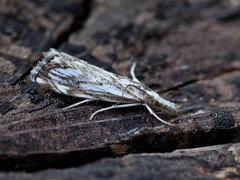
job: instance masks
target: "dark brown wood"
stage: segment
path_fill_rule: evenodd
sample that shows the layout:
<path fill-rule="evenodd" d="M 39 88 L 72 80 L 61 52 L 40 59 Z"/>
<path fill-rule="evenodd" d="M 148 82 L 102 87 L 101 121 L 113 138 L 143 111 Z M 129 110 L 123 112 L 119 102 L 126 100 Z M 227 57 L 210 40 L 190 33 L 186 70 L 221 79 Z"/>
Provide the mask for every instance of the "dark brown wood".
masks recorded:
<path fill-rule="evenodd" d="M 1 73 L 0 71 L 1 78 L 0 83 L 8 82 L 15 83 L 19 81 L 31 68 L 31 64 L 38 59 L 35 58 L 40 58 L 40 53 L 47 48 L 52 45 L 70 28 L 73 21 L 73 14 L 71 14 L 66 11 L 59 13 L 49 9 L 52 9 L 48 6 L 44 6 L 44 4 L 41 5 L 36 2 L 28 0 L 24 0 L 20 2 L 16 0 L 13 1 L 9 0 L 2 0 L 0 10 L 1 18 L 0 22 L 1 30 L 0 48 L 1 62 Z M 57 9 L 60 11 L 61 9 Z"/>
<path fill-rule="evenodd" d="M 132 154 L 119 158 L 108 158 L 89 164 L 80 167 L 70 168 L 59 170 L 52 169 L 33 173 L 18 172 L 0 173 L 0 179 L 34 179 L 38 180 L 43 179 L 120 179 L 176 179 L 183 178 L 187 180 L 204 179 L 240 179 L 240 173 L 239 165 L 240 161 L 240 143 L 230 144 L 183 150 L 179 150 L 169 153 L 156 153 Z"/>
<path fill-rule="evenodd" d="M 184 176 L 194 180 L 194 173 L 199 179 L 232 178 L 238 177 L 239 170 L 237 166 L 240 118 L 240 40 L 239 25 L 240 19 L 237 15 L 240 5 L 224 1 L 208 0 L 199 2 L 191 1 L 117 1 L 108 0 L 100 1 L 93 1 L 90 5 L 91 12 L 87 18 L 83 27 L 79 29 L 79 24 L 87 13 L 89 3 L 76 1 L 69 1 L 62 4 L 55 1 L 44 3 L 29 0 L 21 1 L 11 1 L 3 0 L 0 7 L 0 28 L 0 139 L 0 169 L 13 172 L 0 174 L 0 178 L 14 178 L 18 176 L 26 179 L 31 178 L 40 179 L 53 177 L 57 179 L 65 174 L 67 179 L 78 177 L 95 179 L 103 177 L 108 178 L 131 179 L 131 173 L 137 178 L 143 177 L 158 178 L 160 173 L 164 179 Z M 63 108 L 82 99 L 59 94 L 41 87 L 31 82 L 28 78 L 30 70 L 40 58 L 41 52 L 51 47 L 54 47 L 118 74 L 129 76 L 129 70 L 133 61 L 137 62 L 136 75 L 142 82 L 157 91 L 163 97 L 176 103 L 180 111 L 177 116 L 158 113 L 160 117 L 177 125 L 170 127 L 158 121 L 143 107 L 137 107 L 107 111 L 99 114 L 90 122 L 89 118 L 92 113 L 101 108 L 112 105 L 107 102 L 93 102 L 63 111 Z M 20 170 L 30 171 L 43 170 L 40 172 L 27 174 L 14 172 Z M 46 170 L 50 168 L 61 168 L 61 170 Z M 231 143 L 232 144 L 220 146 L 213 145 Z M 145 153 L 147 154 L 132 155 L 135 153 Z M 206 146 L 213 146 L 208 148 L 198 149 Z M 147 168 L 154 170 L 146 172 Z M 116 171 L 115 167 L 122 167 Z M 187 149 L 182 152 L 178 149 L 183 149 Z M 220 162 L 219 158 L 225 159 Z"/>

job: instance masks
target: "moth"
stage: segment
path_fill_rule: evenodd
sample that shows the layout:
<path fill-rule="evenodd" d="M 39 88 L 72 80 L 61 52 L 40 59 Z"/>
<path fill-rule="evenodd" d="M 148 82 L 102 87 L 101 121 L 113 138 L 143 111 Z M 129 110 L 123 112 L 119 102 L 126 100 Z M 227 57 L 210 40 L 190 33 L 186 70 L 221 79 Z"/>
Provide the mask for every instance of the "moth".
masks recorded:
<path fill-rule="evenodd" d="M 134 62 L 132 66 L 130 72 L 132 79 L 109 72 L 96 66 L 90 64 L 85 61 L 72 56 L 52 48 L 47 52 L 43 53 L 43 59 L 31 70 L 30 77 L 31 81 L 35 82 L 56 92 L 75 97 L 83 98 L 86 99 L 63 109 L 68 109 L 81 104 L 98 100 L 110 102 L 116 102 L 116 104 L 109 107 L 98 110 L 91 115 L 90 120 L 98 113 L 112 109 L 132 107 L 133 106 L 145 106 L 150 113 L 157 119 L 163 123 L 170 125 L 172 124 L 163 120 L 155 114 L 152 108 L 157 108 L 172 114 L 177 114 L 177 108 L 175 104 L 161 97 L 154 91 L 139 81 L 136 77 L 134 72 L 136 65 Z"/>

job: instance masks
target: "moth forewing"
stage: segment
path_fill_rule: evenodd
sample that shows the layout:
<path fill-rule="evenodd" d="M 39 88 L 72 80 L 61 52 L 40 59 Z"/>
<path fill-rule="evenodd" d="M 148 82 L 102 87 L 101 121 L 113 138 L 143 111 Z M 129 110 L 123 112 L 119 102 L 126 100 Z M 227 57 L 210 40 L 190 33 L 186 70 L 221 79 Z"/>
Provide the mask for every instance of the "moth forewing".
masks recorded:
<path fill-rule="evenodd" d="M 85 98 L 85 100 L 64 109 L 67 109 L 77 105 L 96 100 L 108 101 L 109 102 L 126 103 L 124 104 L 119 104 L 106 108 L 101 109 L 92 114 L 91 119 L 92 119 L 94 115 L 100 112 L 116 108 L 121 108 L 141 105 L 146 106 L 150 113 L 163 123 L 170 124 L 157 116 L 150 107 L 160 108 L 174 112 L 178 111 L 175 104 L 160 97 L 157 93 L 140 82 L 136 79 L 134 72 L 135 64 L 131 69 L 132 80 L 126 77 L 115 74 L 93 65 L 87 63 L 87 62 L 54 49 L 49 49 L 51 50 L 43 54 L 43 59 L 35 66 L 31 72 L 30 77 L 31 80 L 45 87 L 60 93 L 76 97 Z"/>

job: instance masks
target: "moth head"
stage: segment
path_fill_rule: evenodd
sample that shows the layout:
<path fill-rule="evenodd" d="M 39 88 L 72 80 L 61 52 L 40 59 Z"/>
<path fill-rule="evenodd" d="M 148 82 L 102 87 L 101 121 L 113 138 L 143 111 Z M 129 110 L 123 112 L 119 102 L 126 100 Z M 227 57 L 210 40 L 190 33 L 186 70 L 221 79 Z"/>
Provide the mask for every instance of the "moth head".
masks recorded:
<path fill-rule="evenodd" d="M 161 97 L 154 91 L 143 84 L 138 84 L 140 85 L 133 84 L 135 85 L 128 85 L 126 89 L 131 94 L 139 100 L 142 104 L 146 104 L 151 107 L 158 109 L 161 109 L 168 112 L 172 114 L 176 114 L 177 110 L 177 108 L 175 104 Z"/>
<path fill-rule="evenodd" d="M 147 90 L 145 95 L 144 102 L 145 103 L 151 107 L 159 109 L 161 109 L 168 112 L 172 114 L 175 114 L 177 112 L 177 108 L 175 104 L 161 97 L 154 91 L 150 89 L 148 90 Z"/>

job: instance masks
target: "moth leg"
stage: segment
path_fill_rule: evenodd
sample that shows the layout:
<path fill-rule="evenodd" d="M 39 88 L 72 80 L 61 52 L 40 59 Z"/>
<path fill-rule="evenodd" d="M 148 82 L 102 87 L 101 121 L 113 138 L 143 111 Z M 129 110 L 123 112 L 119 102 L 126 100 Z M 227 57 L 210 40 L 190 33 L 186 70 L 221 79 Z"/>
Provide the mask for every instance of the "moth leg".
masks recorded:
<path fill-rule="evenodd" d="M 143 104 L 153 116 L 161 122 L 168 125 L 172 126 L 175 124 L 169 123 L 163 120 L 155 114 L 151 108 L 146 104 Z"/>
<path fill-rule="evenodd" d="M 91 121 L 93 117 L 98 113 L 112 109 L 123 108 L 129 107 L 143 105 L 139 103 L 134 103 L 132 104 L 127 104 L 115 105 L 105 108 L 100 109 L 96 111 L 91 115 L 90 119 Z"/>
<path fill-rule="evenodd" d="M 67 107 L 63 108 L 63 110 L 66 110 L 79 105 L 85 103 L 93 101 L 95 101 L 95 99 L 85 99 L 85 100 L 78 102 Z"/>
<path fill-rule="evenodd" d="M 130 73 L 132 77 L 132 80 L 140 83 L 140 81 L 136 78 L 135 74 L 134 70 L 135 72 L 136 62 L 133 62 L 132 67 L 131 65 Z"/>

